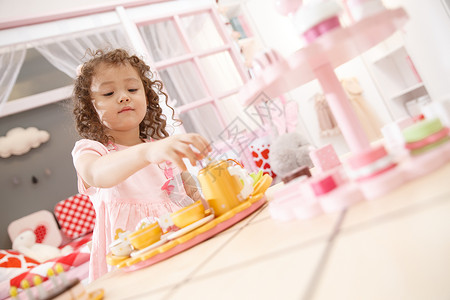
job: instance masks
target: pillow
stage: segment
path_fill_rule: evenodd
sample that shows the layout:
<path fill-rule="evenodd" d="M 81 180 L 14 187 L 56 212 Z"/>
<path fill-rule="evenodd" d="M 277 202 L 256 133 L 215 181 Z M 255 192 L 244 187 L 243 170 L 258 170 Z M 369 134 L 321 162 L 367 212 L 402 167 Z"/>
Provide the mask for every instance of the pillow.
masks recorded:
<path fill-rule="evenodd" d="M 8 226 L 8 233 L 11 241 L 13 242 L 16 238 L 19 235 L 26 230 L 31 230 L 35 232 L 36 238 L 36 243 L 40 243 L 50 245 L 56 247 L 61 246 L 62 238 L 60 230 L 54 216 L 52 212 L 45 210 L 41 210 L 11 222 Z"/>
<path fill-rule="evenodd" d="M 9 279 L 0 281 L 0 299 L 8 298 L 10 287 L 14 286 L 19 288 L 22 280 L 24 279 L 29 280 L 30 286 L 34 286 L 33 279 L 36 275 L 40 276 L 43 282 L 48 279 L 47 274 L 48 269 L 54 268 L 57 263 L 61 263 L 65 272 L 69 271 L 88 262 L 90 257 L 89 252 L 82 247 L 78 250 L 67 255 L 49 260 L 41 264 L 35 264 L 32 262 L 26 263 L 27 266 L 30 265 L 30 267 L 20 269 L 16 271 L 15 276 L 10 277 Z M 11 265 L 16 265 L 17 261 L 14 258 L 10 260 Z M 11 254 L 8 252 L 18 253 L 13 251 L 7 251 L 10 258 Z M 81 274 L 87 273 L 86 271 L 80 270 Z M 7 259 L 6 258 L 2 260 L 6 263 Z M 80 280 L 85 278 L 86 277 L 80 278 Z"/>
<path fill-rule="evenodd" d="M 38 274 L 42 279 L 43 282 L 48 279 L 47 275 L 47 271 L 52 268 L 53 270 L 58 262 L 62 265 L 65 272 L 73 268 L 81 265 L 88 261 L 91 255 L 81 247 L 79 250 L 71 253 L 67 255 L 49 260 L 39 265 L 32 268 L 28 269 L 20 274 L 10 279 L 10 286 L 20 287 L 20 284 L 23 279 L 29 280 L 30 286 L 33 286 L 33 277 Z"/>
<path fill-rule="evenodd" d="M 95 223 L 95 211 L 91 202 L 87 195 L 77 194 L 59 202 L 57 204 L 54 209 L 54 213 L 61 227 L 61 231 L 70 238 L 73 239 L 77 238 L 93 231 Z"/>
<path fill-rule="evenodd" d="M 6 280 L 10 279 L 31 268 L 35 267 L 40 264 L 36 261 L 16 251 L 8 250 L 0 250 L 0 282 Z"/>

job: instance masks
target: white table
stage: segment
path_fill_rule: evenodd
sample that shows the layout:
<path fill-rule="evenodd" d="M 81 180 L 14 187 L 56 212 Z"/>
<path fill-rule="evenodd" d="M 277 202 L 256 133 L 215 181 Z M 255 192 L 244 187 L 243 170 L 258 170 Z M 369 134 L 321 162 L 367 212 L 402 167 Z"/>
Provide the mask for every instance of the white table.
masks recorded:
<path fill-rule="evenodd" d="M 89 292 L 102 287 L 105 291 L 105 299 L 313 299 L 421 299 L 449 299 L 450 255 L 450 162 L 437 170 L 421 178 L 411 181 L 381 198 L 360 203 L 341 213 L 327 214 L 305 221 L 298 220 L 282 223 L 272 220 L 266 206 L 229 229 L 186 251 L 166 260 L 135 272 L 125 273 L 120 269 L 110 273 L 88 285 Z M 267 193 L 269 199 L 277 186 L 273 186 Z"/>

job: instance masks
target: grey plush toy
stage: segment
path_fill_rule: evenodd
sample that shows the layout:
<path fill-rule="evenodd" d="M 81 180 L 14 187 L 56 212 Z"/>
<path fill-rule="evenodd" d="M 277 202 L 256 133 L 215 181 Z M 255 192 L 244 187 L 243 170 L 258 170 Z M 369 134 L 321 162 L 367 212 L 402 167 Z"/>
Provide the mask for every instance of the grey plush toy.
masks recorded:
<path fill-rule="evenodd" d="M 304 136 L 297 132 L 293 131 L 293 132 L 286 133 L 279 136 L 274 139 L 270 147 L 269 158 L 271 168 L 277 175 L 280 178 L 292 171 L 302 166 L 307 166 L 310 168 L 314 166 L 310 158 L 309 153 L 311 150 L 315 149 Z"/>

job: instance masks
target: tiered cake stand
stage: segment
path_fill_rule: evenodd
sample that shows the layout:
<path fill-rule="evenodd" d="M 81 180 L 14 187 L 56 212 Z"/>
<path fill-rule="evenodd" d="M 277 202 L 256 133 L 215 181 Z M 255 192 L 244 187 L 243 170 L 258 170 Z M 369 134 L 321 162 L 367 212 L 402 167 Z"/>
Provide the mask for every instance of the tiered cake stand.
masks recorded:
<path fill-rule="evenodd" d="M 335 29 L 321 36 L 306 47 L 299 50 L 288 57 L 265 68 L 259 77 L 248 82 L 239 93 L 244 105 L 255 104 L 261 92 L 271 98 L 277 97 L 314 79 L 318 79 L 331 109 L 351 152 L 360 152 L 370 148 L 369 140 L 363 130 L 339 81 L 334 72 L 335 68 L 361 54 L 387 38 L 404 25 L 408 19 L 406 12 L 401 8 L 391 10 L 386 10 L 362 20 L 350 26 Z"/>

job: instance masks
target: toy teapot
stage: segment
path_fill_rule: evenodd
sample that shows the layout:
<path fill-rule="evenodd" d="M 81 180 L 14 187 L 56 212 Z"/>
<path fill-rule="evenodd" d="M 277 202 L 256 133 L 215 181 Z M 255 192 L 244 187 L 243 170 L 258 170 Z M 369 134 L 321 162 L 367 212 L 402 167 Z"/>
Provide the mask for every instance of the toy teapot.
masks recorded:
<path fill-rule="evenodd" d="M 214 161 L 199 171 L 198 178 L 204 196 L 209 206 L 213 211 L 216 217 L 225 213 L 237 206 L 249 197 L 253 190 L 253 180 L 246 172 L 244 168 L 238 163 L 231 159 L 226 160 Z M 233 165 L 234 161 L 237 165 Z"/>

